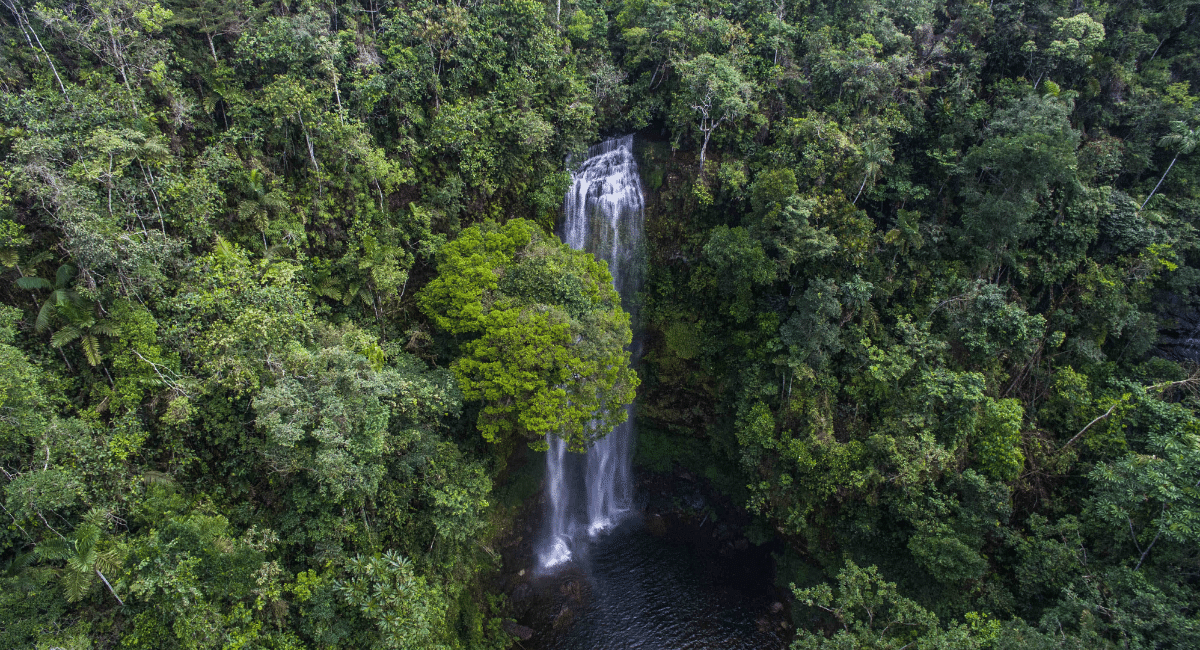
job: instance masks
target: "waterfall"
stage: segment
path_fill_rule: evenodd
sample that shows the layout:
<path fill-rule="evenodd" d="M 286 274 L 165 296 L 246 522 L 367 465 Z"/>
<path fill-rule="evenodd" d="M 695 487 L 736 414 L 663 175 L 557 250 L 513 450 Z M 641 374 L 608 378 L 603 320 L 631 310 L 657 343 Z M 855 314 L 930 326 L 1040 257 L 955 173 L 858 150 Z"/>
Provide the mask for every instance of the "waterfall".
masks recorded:
<path fill-rule="evenodd" d="M 564 200 L 565 220 L 562 231 L 562 239 L 575 250 L 585 250 L 606 261 L 623 305 L 637 324 L 634 297 L 641 284 L 644 207 L 642 189 L 632 148 L 633 135 L 606 140 L 589 148 L 588 157 L 573 174 L 573 183 Z M 632 406 L 627 406 L 628 419 L 589 449 L 582 463 L 575 455 L 566 453 L 566 445 L 553 434 L 547 436 L 547 477 L 549 508 L 546 532 L 539 555 L 541 568 L 550 568 L 570 560 L 584 532 L 593 537 L 615 526 L 633 509 L 632 466 L 633 439 Z"/>

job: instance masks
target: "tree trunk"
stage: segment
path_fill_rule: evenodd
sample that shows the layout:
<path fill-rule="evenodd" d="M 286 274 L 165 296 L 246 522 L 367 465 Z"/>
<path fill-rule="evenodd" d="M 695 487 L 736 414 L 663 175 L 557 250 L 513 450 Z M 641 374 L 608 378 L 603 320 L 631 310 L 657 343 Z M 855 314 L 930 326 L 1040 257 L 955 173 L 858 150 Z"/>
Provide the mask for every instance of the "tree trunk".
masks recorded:
<path fill-rule="evenodd" d="M 1154 189 L 1141 206 L 1139 210 L 1143 209 L 1150 199 L 1152 198 L 1159 188 L 1167 175 L 1177 160 L 1179 154 L 1176 154 L 1169 166 Z"/>
<path fill-rule="evenodd" d="M 298 111 L 297 116 L 305 136 L 306 140 L 309 157 L 315 171 L 319 174 L 320 172 L 320 168 L 316 158 L 313 144 L 306 127 L 304 123 L 301 115 Z"/>
<path fill-rule="evenodd" d="M 343 125 L 345 124 L 343 115 L 344 111 L 341 100 L 337 74 L 334 71 L 333 76 L 333 85 L 335 92 L 336 101 L 338 106 L 338 112 L 339 120 Z"/>
<path fill-rule="evenodd" d="M 700 154 L 699 169 L 699 176 L 703 175 L 704 164 L 706 159 L 706 149 L 712 133 L 727 117 L 723 116 L 719 119 L 713 120 L 706 117 L 701 120 L 701 129 L 705 135 Z M 707 109 L 702 114 L 707 116 Z M 704 127 L 707 122 L 707 128 Z"/>
<path fill-rule="evenodd" d="M 110 592 L 118 601 L 121 606 L 124 606 L 124 602 L 115 592 L 115 591 L 109 582 L 102 573 L 98 569 L 94 569 L 96 574 L 103 582 Z"/>
<path fill-rule="evenodd" d="M 136 100 L 132 91 L 131 86 L 126 73 L 124 58 L 120 49 L 116 41 L 111 22 L 107 23 L 113 55 L 116 61 L 116 64 L 128 93 L 134 115 L 139 115 L 136 104 Z"/>
<path fill-rule="evenodd" d="M 9 9 L 17 20 L 17 25 L 21 30 L 31 48 L 40 50 L 45 57 L 59 86 L 68 104 L 70 104 L 70 98 L 58 73 L 55 65 L 51 57 L 42 44 L 39 37 L 29 21 L 23 9 L 19 9 L 14 3 L 4 2 L 5 7 Z M 37 40 L 37 46 L 29 39 L 32 33 L 33 40 Z"/>

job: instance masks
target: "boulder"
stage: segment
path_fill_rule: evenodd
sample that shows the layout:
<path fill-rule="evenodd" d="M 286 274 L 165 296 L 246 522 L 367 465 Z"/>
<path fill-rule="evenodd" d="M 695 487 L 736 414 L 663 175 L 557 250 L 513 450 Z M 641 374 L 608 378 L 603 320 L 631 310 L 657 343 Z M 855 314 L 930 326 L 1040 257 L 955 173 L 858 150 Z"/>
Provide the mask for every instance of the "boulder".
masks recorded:
<path fill-rule="evenodd" d="M 532 595 L 532 588 L 528 582 L 522 582 L 514 588 L 510 596 L 511 602 L 518 602 L 524 600 Z"/>
<path fill-rule="evenodd" d="M 528 641 L 534 635 L 535 631 L 531 628 L 518 624 L 514 621 L 505 621 L 503 625 L 505 631 L 523 641 Z"/>

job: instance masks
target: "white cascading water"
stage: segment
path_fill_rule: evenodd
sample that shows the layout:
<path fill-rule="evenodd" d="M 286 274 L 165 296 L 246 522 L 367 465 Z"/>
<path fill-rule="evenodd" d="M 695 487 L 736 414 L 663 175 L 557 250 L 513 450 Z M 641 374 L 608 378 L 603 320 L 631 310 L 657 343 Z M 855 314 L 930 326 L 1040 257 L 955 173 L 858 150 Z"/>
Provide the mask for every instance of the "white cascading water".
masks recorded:
<path fill-rule="evenodd" d="M 575 250 L 585 250 L 606 261 L 624 306 L 634 317 L 634 295 L 641 285 L 644 206 L 642 188 L 632 148 L 633 135 L 606 140 L 589 148 L 588 157 L 573 174 L 573 183 L 564 200 L 565 221 L 561 238 Z M 590 538 L 615 526 L 633 509 L 632 467 L 633 440 L 632 407 L 627 406 L 628 419 L 589 449 L 583 463 L 566 451 L 566 445 L 554 435 L 547 435 L 547 486 L 549 501 L 547 532 L 539 557 L 541 567 L 546 570 L 569 561 L 577 543 L 577 534 L 585 531 Z"/>

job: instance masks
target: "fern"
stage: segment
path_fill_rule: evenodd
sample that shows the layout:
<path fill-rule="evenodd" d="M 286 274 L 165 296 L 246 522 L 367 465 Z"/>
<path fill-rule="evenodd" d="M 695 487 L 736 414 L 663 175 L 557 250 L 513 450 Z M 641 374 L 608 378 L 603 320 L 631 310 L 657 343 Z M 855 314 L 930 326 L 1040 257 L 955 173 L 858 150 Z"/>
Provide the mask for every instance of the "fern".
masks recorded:
<path fill-rule="evenodd" d="M 51 337 L 51 346 L 55 348 L 60 348 L 72 342 L 82 336 L 82 332 L 79 328 L 72 325 L 66 325 L 54 333 Z"/>
<path fill-rule="evenodd" d="M 95 366 L 100 365 L 101 358 L 98 340 L 93 334 L 87 334 L 81 337 L 81 346 L 90 365 Z"/>
<path fill-rule="evenodd" d="M 17 279 L 16 283 L 19 288 L 27 290 L 49 289 L 53 287 L 48 281 L 42 278 L 31 276 L 26 276 Z"/>
<path fill-rule="evenodd" d="M 95 323 L 90 329 L 91 332 L 102 335 L 115 337 L 120 336 L 121 332 L 119 325 L 110 320 L 103 320 Z"/>
<path fill-rule="evenodd" d="M 54 310 L 54 305 L 52 301 L 48 300 L 41 307 L 35 320 L 35 331 L 40 333 L 46 330 L 49 326 L 50 318 Z"/>
<path fill-rule="evenodd" d="M 73 603 L 82 600 L 94 588 L 97 578 L 102 579 L 118 602 L 123 602 L 104 578 L 103 572 L 116 570 L 120 565 L 120 557 L 115 549 L 100 550 L 101 531 L 100 525 L 106 515 L 103 511 L 92 509 L 85 518 L 85 522 L 74 531 L 73 538 L 61 538 L 44 541 L 36 547 L 35 554 L 45 561 L 65 561 L 65 566 L 57 571 L 68 600 Z"/>
<path fill-rule="evenodd" d="M 75 267 L 69 264 L 63 264 L 56 270 L 56 286 L 59 288 L 64 288 L 68 286 L 77 273 Z"/>

